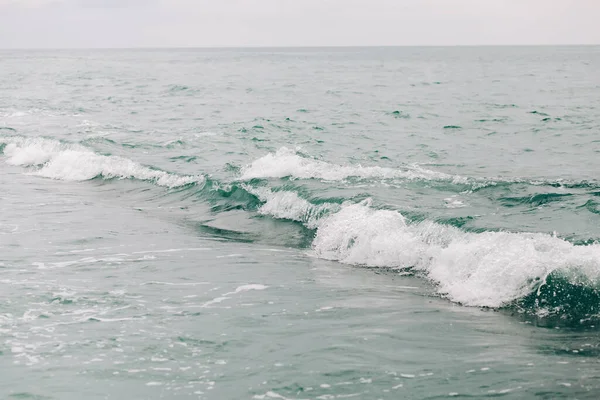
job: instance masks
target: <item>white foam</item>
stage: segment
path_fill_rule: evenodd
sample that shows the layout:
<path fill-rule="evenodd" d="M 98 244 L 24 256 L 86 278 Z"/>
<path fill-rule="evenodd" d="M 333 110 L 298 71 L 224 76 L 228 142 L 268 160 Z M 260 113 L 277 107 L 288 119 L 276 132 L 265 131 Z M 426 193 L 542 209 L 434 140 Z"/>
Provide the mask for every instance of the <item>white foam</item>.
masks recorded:
<path fill-rule="evenodd" d="M 15 111 L 15 112 L 8 114 L 1 115 L 4 117 L 11 118 L 16 118 L 25 116 L 29 113 L 22 111 Z"/>
<path fill-rule="evenodd" d="M 199 132 L 194 134 L 195 137 L 201 137 L 214 136 L 221 135 L 218 133 L 209 131 L 205 131 L 203 132 Z"/>
<path fill-rule="evenodd" d="M 260 291 L 265 290 L 269 287 L 261 284 L 248 284 L 237 287 L 234 291 L 225 293 L 218 297 L 206 302 L 198 307 L 205 308 L 214 305 L 212 304 L 217 304 L 227 300 L 231 299 L 231 295 L 254 290 Z"/>
<path fill-rule="evenodd" d="M 427 169 L 420 165 L 405 165 L 398 169 L 375 166 L 349 165 L 339 165 L 304 156 L 293 150 L 283 147 L 273 153 L 269 153 L 242 168 L 239 180 L 248 180 L 258 178 L 283 178 L 287 177 L 295 179 L 318 179 L 328 181 L 340 181 L 351 178 L 412 181 L 417 180 L 447 182 L 455 184 L 470 185 L 472 190 L 501 183 L 524 183 L 532 185 L 565 185 L 592 184 L 598 186 L 599 182 L 539 178 L 513 177 L 470 177 L 455 175 Z M 450 208 L 461 207 L 464 205 L 459 201 L 447 203 Z"/>
<path fill-rule="evenodd" d="M 530 293 L 541 285 L 552 271 L 560 271 L 577 282 L 587 281 L 600 282 L 600 245 L 576 246 L 557 237 L 545 234 L 499 232 L 467 233 L 455 228 L 428 222 L 409 225 L 399 212 L 372 209 L 368 200 L 357 204 L 345 206 L 338 212 L 323 219 L 318 228 L 313 247 L 317 256 L 350 264 L 382 267 L 405 268 L 411 267 L 421 271 L 438 286 L 439 292 L 452 300 L 466 305 L 498 307 Z"/>
<path fill-rule="evenodd" d="M 276 178 L 291 177 L 301 179 L 320 179 L 330 181 L 338 181 L 353 177 L 365 179 L 373 178 L 384 179 L 402 179 L 413 180 L 417 179 L 451 181 L 457 183 L 466 183 L 470 180 L 464 177 L 451 175 L 414 166 L 408 167 L 404 170 L 386 168 L 377 166 L 365 167 L 358 165 L 338 165 L 298 155 L 295 151 L 282 147 L 277 152 L 268 154 L 256 160 L 242 169 L 240 179 L 245 180 L 257 178 Z"/>
<path fill-rule="evenodd" d="M 48 178 L 71 181 L 82 181 L 100 177 L 107 179 L 135 179 L 151 181 L 160 186 L 172 188 L 186 185 L 192 183 L 201 183 L 205 181 L 204 176 L 182 176 L 148 168 L 126 158 L 100 155 L 80 145 L 62 143 L 56 140 L 41 138 L 11 137 L 0 138 L 5 145 L 4 153 L 7 157 L 6 162 L 12 165 L 31 167 L 38 167 L 32 174 Z"/>
<path fill-rule="evenodd" d="M 0 139 L 7 145 L 4 149 L 4 153 L 7 157 L 6 162 L 11 165 L 28 166 L 35 166 L 42 165 L 50 160 L 52 156 L 60 152 L 63 147 L 60 142 L 41 138 L 36 138 L 10 137 Z"/>
<path fill-rule="evenodd" d="M 268 286 L 260 284 L 246 284 L 248 285 L 243 285 L 238 287 L 233 293 L 237 293 L 242 292 L 254 290 L 265 290 L 269 287 Z"/>
<path fill-rule="evenodd" d="M 325 215 L 329 213 L 340 209 L 339 204 L 327 203 L 315 205 L 304 199 L 298 196 L 295 192 L 285 191 L 274 192 L 267 188 L 255 188 L 245 185 L 244 188 L 251 193 L 257 196 L 260 200 L 265 202 L 258 211 L 261 214 L 270 216 L 279 219 L 286 219 L 300 222 L 311 229 L 315 229 L 318 225 L 318 221 Z"/>
<path fill-rule="evenodd" d="M 598 246 L 578 247 L 558 238 L 543 234 L 492 232 L 477 234 L 464 232 L 458 229 L 430 222 L 410 225 L 398 211 L 372 209 L 370 200 L 358 204 L 342 205 L 332 204 L 314 205 L 292 192 L 274 192 L 265 188 L 247 188 L 266 203 L 259 209 L 260 213 L 301 222 L 310 228 L 317 228 L 317 233 L 313 246 L 317 256 L 350 264 L 398 268 L 414 267 L 422 271 L 438 285 L 439 291 L 453 300 L 469 305 L 496 307 L 530 293 L 554 270 L 575 267 L 587 267 L 591 276 L 597 276 L 600 269 L 600 250 Z"/>
<path fill-rule="evenodd" d="M 317 231 L 317 235 L 313 244 L 318 255 L 323 258 L 341 261 L 350 264 L 362 264 L 374 266 L 412 266 L 420 260 L 419 248 L 426 248 L 420 240 L 409 232 L 404 218 L 400 213 L 393 211 L 371 209 L 368 202 L 345 207 L 339 212 L 323 220 Z M 406 247 L 411 247 L 413 251 L 407 251 Z M 403 246 L 398 246 L 401 242 Z"/>
<path fill-rule="evenodd" d="M 260 395 L 254 395 L 253 398 L 254 399 L 262 400 L 271 398 L 272 399 L 291 400 L 293 399 L 289 398 L 288 398 L 271 391 L 269 391 L 264 394 Z M 299 399 L 299 398 L 295 400 L 307 400 L 305 399 Z"/>
<path fill-rule="evenodd" d="M 458 195 L 454 195 L 444 199 L 446 209 L 447 208 L 461 208 L 465 207 L 465 205 L 463 201 L 459 199 L 457 199 Z"/>

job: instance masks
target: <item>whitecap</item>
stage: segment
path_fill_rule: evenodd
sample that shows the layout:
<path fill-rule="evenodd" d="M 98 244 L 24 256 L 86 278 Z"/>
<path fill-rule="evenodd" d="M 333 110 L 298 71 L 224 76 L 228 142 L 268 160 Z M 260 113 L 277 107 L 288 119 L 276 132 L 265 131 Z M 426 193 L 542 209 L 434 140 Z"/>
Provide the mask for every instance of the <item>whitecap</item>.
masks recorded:
<path fill-rule="evenodd" d="M 325 218 L 320 222 L 313 244 L 313 250 L 318 257 L 356 265 L 396 268 L 411 268 L 421 272 L 436 284 L 439 293 L 453 301 L 472 306 L 499 307 L 524 296 L 539 288 L 550 273 L 558 271 L 578 282 L 600 282 L 600 245 L 577 246 L 553 235 L 538 233 L 487 232 L 481 233 L 467 233 L 456 228 L 429 222 L 411 224 L 397 211 L 372 209 L 370 199 L 360 203 L 344 206 L 340 211 Z"/>
<path fill-rule="evenodd" d="M 14 136 L 0 138 L 0 142 L 5 144 L 4 152 L 7 164 L 29 167 L 38 167 L 30 174 L 53 179 L 71 181 L 82 181 L 101 177 L 105 179 L 134 179 L 151 181 L 160 186 L 171 188 L 183 186 L 193 183 L 203 183 L 205 179 L 204 175 L 192 176 L 182 176 L 150 168 L 123 157 L 100 155 L 81 145 L 63 143 L 52 139 Z"/>
<path fill-rule="evenodd" d="M 468 183 L 468 178 L 443 173 L 429 170 L 416 166 L 407 167 L 403 170 L 376 166 L 346 165 L 338 165 L 315 159 L 304 157 L 285 147 L 282 147 L 274 153 L 270 153 L 254 161 L 242 169 L 240 180 L 247 180 L 258 178 L 276 178 L 291 177 L 301 179 L 320 179 L 330 181 L 338 181 L 353 177 L 368 179 L 372 178 L 385 179 L 402 179 L 413 180 L 417 179 L 451 181 L 457 183 Z"/>
<path fill-rule="evenodd" d="M 268 215 L 277 219 L 286 219 L 301 222 L 310 229 L 314 229 L 318 226 L 318 222 L 323 216 L 340 209 L 340 205 L 332 203 L 324 203 L 316 205 L 302 198 L 294 192 L 288 191 L 282 191 L 274 192 L 267 188 L 254 188 L 244 184 L 244 188 L 249 192 L 255 195 L 264 203 L 258 210 L 259 214 Z"/>

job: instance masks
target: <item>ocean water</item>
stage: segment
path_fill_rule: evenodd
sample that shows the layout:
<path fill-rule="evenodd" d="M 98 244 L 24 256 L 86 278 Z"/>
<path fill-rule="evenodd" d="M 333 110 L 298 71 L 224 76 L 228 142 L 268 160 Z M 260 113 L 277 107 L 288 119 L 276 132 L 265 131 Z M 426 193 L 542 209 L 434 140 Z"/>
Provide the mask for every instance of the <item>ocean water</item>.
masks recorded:
<path fill-rule="evenodd" d="M 2 51 L 0 57 L 0 398 L 13 399 L 395 399 L 491 398 L 596 399 L 600 397 L 600 56 L 600 47 L 461 47 L 438 48 Z"/>

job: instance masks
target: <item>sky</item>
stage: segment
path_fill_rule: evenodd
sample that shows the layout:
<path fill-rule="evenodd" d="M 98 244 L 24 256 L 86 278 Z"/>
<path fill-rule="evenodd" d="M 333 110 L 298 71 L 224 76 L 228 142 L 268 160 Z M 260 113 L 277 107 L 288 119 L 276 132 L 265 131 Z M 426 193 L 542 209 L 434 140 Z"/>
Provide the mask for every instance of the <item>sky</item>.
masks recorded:
<path fill-rule="evenodd" d="M 600 44 L 600 0 L 0 0 L 0 48 L 120 48 L 145 47 L 327 46 L 509 45 Z"/>

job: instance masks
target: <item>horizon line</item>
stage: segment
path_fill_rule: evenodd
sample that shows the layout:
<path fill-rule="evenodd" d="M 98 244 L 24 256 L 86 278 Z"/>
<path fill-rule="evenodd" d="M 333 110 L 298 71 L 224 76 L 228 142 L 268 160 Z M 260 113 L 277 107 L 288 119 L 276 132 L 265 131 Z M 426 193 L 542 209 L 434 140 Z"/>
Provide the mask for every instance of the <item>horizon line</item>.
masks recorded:
<path fill-rule="evenodd" d="M 580 44 L 572 43 L 570 44 L 469 44 L 443 45 L 429 44 L 407 45 L 220 45 L 212 46 L 208 45 L 196 46 L 146 46 L 124 47 L 19 47 L 0 47 L 0 51 L 52 51 L 75 50 L 221 50 L 244 49 L 256 50 L 265 49 L 319 49 L 386 48 L 445 48 L 468 47 L 595 47 L 600 46 L 600 43 L 594 44 Z"/>

